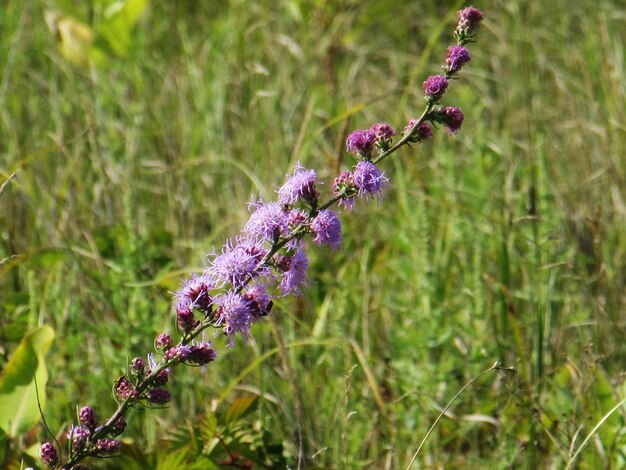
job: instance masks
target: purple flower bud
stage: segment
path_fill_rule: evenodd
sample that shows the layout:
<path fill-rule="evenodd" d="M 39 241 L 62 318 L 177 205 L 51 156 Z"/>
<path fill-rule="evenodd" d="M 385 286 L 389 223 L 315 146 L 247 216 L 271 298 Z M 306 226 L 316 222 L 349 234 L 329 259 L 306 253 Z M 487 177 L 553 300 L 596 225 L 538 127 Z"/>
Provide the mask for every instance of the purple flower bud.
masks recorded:
<path fill-rule="evenodd" d="M 320 211 L 311 223 L 311 231 L 314 236 L 314 242 L 327 245 L 336 248 L 341 244 L 341 223 L 337 215 L 334 211 L 327 209 Z"/>
<path fill-rule="evenodd" d="M 171 400 L 171 394 L 167 390 L 160 388 L 155 388 L 150 390 L 146 393 L 146 397 L 150 403 L 161 405 L 165 404 Z"/>
<path fill-rule="evenodd" d="M 352 153 L 360 155 L 365 158 L 369 158 L 370 157 L 376 141 L 376 135 L 370 130 L 359 129 L 354 131 L 347 137 L 346 144 L 347 150 Z"/>
<path fill-rule="evenodd" d="M 189 357 L 188 362 L 200 365 L 205 365 L 215 360 L 217 356 L 216 351 L 210 347 L 210 344 L 205 343 L 192 346 L 192 351 Z"/>
<path fill-rule="evenodd" d="M 304 250 L 302 249 L 297 251 L 291 256 L 285 256 L 278 261 L 277 266 L 283 273 L 281 277 L 281 281 L 279 287 L 283 294 L 287 294 L 292 292 L 296 292 L 304 285 L 306 278 L 306 274 L 308 266 L 308 259 Z"/>
<path fill-rule="evenodd" d="M 198 322 L 195 318 L 192 310 L 181 303 L 176 304 L 176 311 L 177 325 L 180 330 L 184 333 L 188 333 L 194 329 Z"/>
<path fill-rule="evenodd" d="M 87 428 L 92 429 L 96 427 L 97 421 L 96 414 L 90 406 L 85 406 L 80 409 L 79 414 L 79 422 Z"/>
<path fill-rule="evenodd" d="M 298 163 L 292 176 L 288 176 L 288 178 L 284 185 L 278 191 L 278 199 L 280 204 L 285 205 L 292 205 L 299 201 L 312 206 L 316 205 L 319 197 L 319 193 L 316 188 L 316 174 L 315 170 L 307 170 Z"/>
<path fill-rule="evenodd" d="M 352 172 L 347 171 L 342 173 L 334 179 L 333 186 L 333 194 L 340 197 L 339 206 L 342 206 L 351 211 L 354 205 L 355 197 L 358 193 L 358 189 L 354 183 Z"/>
<path fill-rule="evenodd" d="M 167 361 L 173 360 L 175 359 L 181 361 L 181 362 L 187 359 L 191 353 L 191 347 L 182 345 L 180 346 L 174 347 L 165 352 L 164 357 Z"/>
<path fill-rule="evenodd" d="M 153 378 L 153 383 L 158 386 L 162 386 L 166 384 L 167 383 L 169 379 L 170 370 L 171 369 L 167 368 L 162 370 Z"/>
<path fill-rule="evenodd" d="M 90 435 L 90 431 L 86 428 L 81 426 L 72 426 L 68 433 L 68 437 L 71 441 L 72 451 L 76 452 L 82 449 L 85 445 Z"/>
<path fill-rule="evenodd" d="M 457 12 L 458 24 L 456 32 L 461 34 L 465 37 L 472 37 L 476 28 L 483 19 L 484 15 L 481 11 L 475 8 L 470 6 L 461 10 Z"/>
<path fill-rule="evenodd" d="M 447 73 L 451 75 L 457 72 L 467 63 L 471 61 L 471 56 L 469 52 L 465 47 L 459 45 L 449 46 L 447 50 L 446 64 L 444 67 Z"/>
<path fill-rule="evenodd" d="M 58 454 L 53 444 L 49 442 L 42 443 L 40 454 L 43 463 L 49 466 L 53 466 L 57 464 L 58 458 Z"/>
<path fill-rule="evenodd" d="M 131 360 L 130 364 L 129 369 L 130 374 L 136 377 L 143 376 L 145 371 L 145 361 L 140 357 L 136 357 Z"/>
<path fill-rule="evenodd" d="M 389 124 L 385 122 L 374 124 L 370 127 L 370 131 L 374 134 L 376 141 L 376 145 L 383 150 L 387 150 L 391 145 L 393 136 L 396 136 L 396 131 Z"/>
<path fill-rule="evenodd" d="M 136 399 L 137 392 L 134 386 L 130 380 L 127 376 L 121 376 L 116 382 L 114 388 L 114 392 L 116 396 L 119 400 L 125 400 L 133 395 Z"/>
<path fill-rule="evenodd" d="M 425 94 L 425 98 L 433 101 L 438 101 L 443 95 L 446 91 L 448 86 L 448 80 L 445 76 L 441 75 L 435 75 L 429 77 L 424 81 L 423 86 Z"/>
<path fill-rule="evenodd" d="M 462 111 L 457 107 L 444 107 L 430 113 L 429 113 L 428 117 L 431 121 L 442 124 L 446 127 L 449 134 L 454 135 L 460 131 L 464 117 Z"/>
<path fill-rule="evenodd" d="M 119 451 L 120 446 L 120 442 L 116 440 L 108 438 L 100 439 L 95 443 L 96 450 L 99 455 L 110 455 L 115 453 Z"/>
<path fill-rule="evenodd" d="M 432 131 L 430 127 L 426 122 L 423 122 L 413 130 L 409 142 L 420 143 L 432 137 Z M 403 134 L 406 135 L 414 127 L 418 120 L 412 119 L 405 128 Z"/>
<path fill-rule="evenodd" d="M 170 335 L 165 333 L 160 333 L 157 337 L 155 341 L 155 348 L 158 350 L 162 350 L 164 351 L 172 347 L 173 343 L 173 341 Z"/>
<path fill-rule="evenodd" d="M 374 164 L 368 161 L 360 161 L 355 167 L 353 173 L 353 181 L 358 190 L 358 196 L 369 198 L 371 196 L 380 198 L 385 187 L 388 181 L 383 172 L 377 168 Z"/>
<path fill-rule="evenodd" d="M 121 416 L 113 423 L 112 428 L 112 435 L 117 436 L 123 433 L 127 425 L 127 424 L 124 417 L 122 416 Z"/>

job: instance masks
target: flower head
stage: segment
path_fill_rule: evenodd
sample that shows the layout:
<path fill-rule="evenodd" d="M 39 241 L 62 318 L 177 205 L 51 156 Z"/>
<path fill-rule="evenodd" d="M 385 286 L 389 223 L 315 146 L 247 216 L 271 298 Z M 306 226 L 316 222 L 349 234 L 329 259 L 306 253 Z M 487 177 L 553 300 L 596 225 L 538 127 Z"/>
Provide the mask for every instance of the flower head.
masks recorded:
<path fill-rule="evenodd" d="M 114 392 L 116 396 L 119 400 L 125 400 L 130 397 L 137 398 L 137 391 L 134 386 L 130 380 L 127 376 L 121 376 L 116 382 L 114 388 Z"/>
<path fill-rule="evenodd" d="M 176 308 L 177 312 L 186 308 L 191 312 L 195 309 L 208 313 L 211 307 L 212 299 L 210 292 L 214 287 L 210 279 L 205 275 L 192 275 L 191 279 L 182 282 L 181 288 L 174 294 L 177 304 Z"/>
<path fill-rule="evenodd" d="M 471 56 L 469 52 L 465 47 L 459 45 L 455 45 L 448 47 L 445 67 L 444 65 L 444 70 L 451 75 L 457 72 L 467 63 L 471 61 Z"/>
<path fill-rule="evenodd" d="M 80 409 L 79 414 L 79 422 L 84 426 L 89 429 L 94 429 L 97 423 L 97 419 L 94 410 L 89 406 L 85 406 Z"/>
<path fill-rule="evenodd" d="M 146 397 L 149 402 L 155 404 L 160 405 L 165 404 L 171 400 L 171 394 L 167 390 L 160 388 L 153 388 L 146 393 Z"/>
<path fill-rule="evenodd" d="M 243 230 L 245 234 L 252 238 L 257 238 L 264 240 L 272 241 L 281 236 L 286 235 L 288 228 L 288 216 L 287 212 L 283 206 L 277 202 L 265 203 L 260 201 L 256 203 L 250 203 L 249 207 L 254 209 L 250 217 Z"/>
<path fill-rule="evenodd" d="M 136 377 L 140 377 L 144 375 L 146 365 L 144 360 L 140 357 L 136 357 L 131 360 L 129 367 L 130 374 Z"/>
<path fill-rule="evenodd" d="M 213 361 L 217 358 L 217 352 L 213 349 L 209 343 L 203 343 L 192 346 L 191 350 L 191 354 L 188 359 L 189 363 L 201 365 L 205 365 Z"/>
<path fill-rule="evenodd" d="M 45 465 L 52 466 L 56 465 L 58 461 L 58 454 L 53 444 L 49 442 L 42 443 L 40 454 L 41 458 Z"/>
<path fill-rule="evenodd" d="M 384 175 L 385 174 L 372 163 L 368 161 L 360 161 L 355 167 L 353 173 L 353 180 L 358 192 L 358 196 L 369 198 L 370 196 L 374 196 L 380 198 L 388 180 Z"/>
<path fill-rule="evenodd" d="M 119 416 L 118 418 L 112 426 L 113 426 L 112 435 L 117 436 L 123 433 L 127 425 L 125 418 L 123 416 Z"/>
<path fill-rule="evenodd" d="M 287 180 L 284 184 L 278 191 L 278 199 L 280 204 L 285 205 L 292 205 L 299 201 L 311 205 L 317 204 L 319 193 L 316 188 L 316 174 L 315 170 L 309 170 L 303 167 L 298 163 L 292 176 L 288 176 Z"/>
<path fill-rule="evenodd" d="M 340 197 L 338 205 L 344 207 L 351 211 L 354 205 L 355 197 L 358 193 L 358 189 L 354 182 L 352 172 L 345 171 L 335 178 L 333 184 L 333 194 Z"/>
<path fill-rule="evenodd" d="M 217 282 L 222 285 L 229 283 L 233 286 L 240 286 L 256 275 L 263 275 L 268 273 L 267 267 L 259 266 L 260 262 L 266 254 L 266 250 L 259 244 L 249 240 L 239 240 L 234 246 L 230 241 L 224 246 L 221 254 L 215 258 L 205 273 Z M 285 218 L 285 228 L 286 226 L 286 216 Z"/>
<path fill-rule="evenodd" d="M 484 15 L 480 10 L 470 6 L 457 12 L 458 24 L 455 31 L 455 35 L 458 41 L 463 44 L 469 41 L 474 37 L 476 28 L 482 20 Z"/>
<path fill-rule="evenodd" d="M 346 144 L 347 150 L 352 153 L 359 155 L 365 158 L 370 158 L 373 149 L 376 142 L 376 135 L 370 130 L 359 129 L 354 131 L 347 137 Z"/>
<path fill-rule="evenodd" d="M 216 312 L 219 318 L 219 322 L 224 324 L 224 333 L 232 335 L 230 346 L 232 346 L 235 334 L 239 333 L 245 337 L 249 337 L 251 325 L 254 320 L 250 306 L 247 300 L 240 294 L 234 291 L 229 291 L 217 297 L 216 301 L 219 306 Z"/>
<path fill-rule="evenodd" d="M 82 449 L 85 445 L 90 435 L 90 431 L 86 428 L 82 426 L 76 426 L 72 425 L 68 433 L 68 437 L 71 441 L 72 449 L 75 453 L 76 452 Z"/>
<path fill-rule="evenodd" d="M 108 438 L 100 439 L 95 443 L 96 450 L 99 455 L 110 455 L 115 453 L 119 450 L 120 446 L 120 442 L 116 440 Z"/>
<path fill-rule="evenodd" d="M 443 95 L 446 91 L 448 86 L 448 80 L 446 76 L 440 75 L 429 76 L 423 83 L 423 87 L 425 94 L 425 98 L 432 101 L 438 101 Z"/>
<path fill-rule="evenodd" d="M 338 247 L 341 242 L 341 223 L 337 215 L 334 211 L 327 209 L 320 211 L 311 223 L 311 231 L 314 236 L 313 240 L 317 243 L 327 245 L 334 248 Z"/>
<path fill-rule="evenodd" d="M 434 111 L 429 114 L 429 119 L 433 121 L 444 125 L 450 135 L 454 135 L 460 131 L 464 117 L 462 111 L 457 107 L 443 107 L 435 111 Z"/>
<path fill-rule="evenodd" d="M 429 125 L 424 121 L 415 128 L 413 127 L 419 122 L 415 119 L 411 119 L 403 132 L 404 136 L 409 132 L 411 132 L 411 136 L 408 142 L 420 143 L 432 137 L 432 131 Z"/>
<path fill-rule="evenodd" d="M 283 256 L 277 264 L 278 269 L 282 271 L 281 281 L 279 287 L 283 294 L 294 293 L 298 291 L 304 284 L 306 280 L 306 274 L 308 266 L 308 259 L 304 250 L 300 249 L 290 256 Z"/>
<path fill-rule="evenodd" d="M 374 134 L 377 146 L 383 150 L 387 150 L 391 145 L 393 136 L 396 136 L 396 131 L 389 124 L 385 122 L 374 124 L 370 127 L 370 131 Z"/>
<path fill-rule="evenodd" d="M 255 319 L 256 318 L 267 316 L 271 307 L 271 301 L 266 289 L 263 285 L 258 284 L 248 287 L 243 295 L 244 299 L 246 299 L 250 308 L 251 313 Z"/>
<path fill-rule="evenodd" d="M 158 350 L 164 350 L 164 351 L 172 347 L 173 343 L 173 341 L 170 335 L 166 333 L 161 333 L 156 337 L 155 342 L 155 348 Z"/>

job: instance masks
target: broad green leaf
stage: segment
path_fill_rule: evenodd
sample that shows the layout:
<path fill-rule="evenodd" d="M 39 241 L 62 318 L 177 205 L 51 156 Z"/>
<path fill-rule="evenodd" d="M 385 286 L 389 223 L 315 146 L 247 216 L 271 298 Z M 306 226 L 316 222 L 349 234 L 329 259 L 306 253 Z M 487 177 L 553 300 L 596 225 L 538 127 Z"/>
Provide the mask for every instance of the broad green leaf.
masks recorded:
<path fill-rule="evenodd" d="M 41 407 L 45 409 L 46 396 L 45 389 L 48 378 L 48 374 L 44 359 L 46 353 L 50 347 L 54 338 L 54 330 L 48 326 L 43 326 L 27 334 L 22 340 L 8 362 L 0 378 L 0 427 L 9 437 L 14 437 L 31 429 L 38 423 L 40 416 L 37 401 L 35 382 L 36 377 Z"/>
<path fill-rule="evenodd" d="M 252 395 L 237 399 L 229 406 L 225 414 L 225 424 L 230 424 L 245 416 L 251 412 L 255 409 L 258 402 L 258 396 Z"/>
<path fill-rule="evenodd" d="M 131 33 L 138 20 L 148 4 L 148 0 L 127 0 L 125 1 L 117 1 L 110 6 L 105 13 L 106 20 L 99 26 L 98 31 L 99 35 L 104 38 L 113 51 L 120 56 L 125 56 L 132 43 Z"/>

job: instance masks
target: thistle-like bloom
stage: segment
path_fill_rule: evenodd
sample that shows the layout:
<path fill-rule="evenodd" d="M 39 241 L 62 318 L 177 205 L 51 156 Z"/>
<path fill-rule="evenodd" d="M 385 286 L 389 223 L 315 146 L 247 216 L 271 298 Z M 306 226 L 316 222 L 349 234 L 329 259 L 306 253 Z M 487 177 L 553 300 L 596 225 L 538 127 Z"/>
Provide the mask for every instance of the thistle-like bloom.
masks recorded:
<path fill-rule="evenodd" d="M 283 273 L 281 277 L 281 281 L 279 287 L 283 294 L 296 293 L 303 286 L 306 280 L 306 274 L 308 266 L 308 259 L 304 250 L 300 249 L 290 256 L 283 256 L 277 266 Z"/>
<path fill-rule="evenodd" d="M 447 48 L 446 64 L 443 69 L 450 75 L 454 74 L 457 72 L 466 64 L 471 61 L 471 56 L 469 52 L 465 47 L 458 45 L 454 45 Z"/>
<path fill-rule="evenodd" d="M 415 128 L 412 132 L 410 137 L 409 142 L 416 143 L 420 143 L 432 137 L 432 131 L 430 126 L 425 122 L 423 122 Z M 403 132 L 404 135 L 411 131 L 417 122 L 417 120 L 412 119 L 405 128 Z"/>
<path fill-rule="evenodd" d="M 144 374 L 146 365 L 144 360 L 140 357 L 136 357 L 131 360 L 129 367 L 130 374 L 136 377 L 142 377 Z"/>
<path fill-rule="evenodd" d="M 58 454 L 53 444 L 49 442 L 44 442 L 41 447 L 40 455 L 42 460 L 45 465 L 50 466 L 54 466 L 58 461 Z"/>
<path fill-rule="evenodd" d="M 396 134 L 396 130 L 387 123 L 382 121 L 381 123 L 373 124 L 370 128 L 370 132 L 374 133 L 376 141 L 376 145 L 384 151 L 390 148 L 393 138 Z"/>
<path fill-rule="evenodd" d="M 232 242 L 228 242 L 224 247 L 221 254 L 214 259 L 211 265 L 206 272 L 215 282 L 223 285 L 229 282 L 232 286 L 239 287 L 256 275 L 260 275 L 267 274 L 268 268 L 258 265 L 265 255 L 266 251 L 261 245 L 248 240 L 238 240 L 237 244 L 233 246 Z M 287 219 L 285 214 L 283 224 L 286 231 L 287 225 Z"/>
<path fill-rule="evenodd" d="M 316 188 L 316 174 L 315 170 L 309 170 L 303 167 L 298 163 L 292 176 L 288 176 L 288 178 L 284 185 L 278 191 L 278 199 L 280 204 L 285 205 L 292 205 L 299 201 L 312 206 L 316 205 L 319 198 L 319 193 Z"/>
<path fill-rule="evenodd" d="M 116 440 L 108 438 L 100 439 L 95 443 L 96 450 L 99 455 L 110 455 L 115 453 L 119 451 L 120 446 L 120 442 Z"/>
<path fill-rule="evenodd" d="M 230 344 L 232 346 L 235 334 L 238 333 L 245 337 L 249 337 L 251 325 L 254 320 L 250 306 L 247 300 L 240 294 L 234 291 L 230 291 L 215 298 L 216 302 L 219 306 L 216 313 L 218 316 L 218 322 L 224 324 L 224 332 L 232 336 Z"/>
<path fill-rule="evenodd" d="M 114 392 L 116 396 L 119 400 L 124 400 L 130 397 L 138 398 L 137 391 L 128 377 L 122 375 L 116 382 L 114 388 Z"/>
<path fill-rule="evenodd" d="M 333 194 L 340 197 L 338 205 L 344 207 L 348 210 L 352 210 L 355 201 L 355 197 L 358 193 L 358 189 L 354 183 L 352 172 L 345 171 L 335 178 L 333 184 Z"/>
<path fill-rule="evenodd" d="M 473 7 L 468 7 L 457 12 L 458 22 L 454 35 L 461 45 L 472 40 L 475 35 L 475 30 L 483 18 L 483 13 L 479 10 Z"/>
<path fill-rule="evenodd" d="M 97 423 L 96 414 L 90 406 L 85 406 L 80 409 L 79 414 L 79 422 L 88 429 L 94 429 Z"/>
<path fill-rule="evenodd" d="M 173 341 L 170 335 L 166 333 L 161 333 L 156 337 L 155 342 L 155 349 L 164 351 L 172 347 L 173 343 Z"/>
<path fill-rule="evenodd" d="M 425 80 L 423 84 L 423 88 L 425 93 L 425 98 L 434 102 L 439 100 L 443 96 L 446 91 L 448 87 L 448 80 L 446 76 L 440 75 L 434 75 L 429 77 Z"/>
<path fill-rule="evenodd" d="M 347 137 L 346 144 L 347 150 L 352 153 L 359 155 L 365 158 L 370 158 L 373 149 L 376 142 L 376 135 L 370 130 L 359 129 L 354 131 Z"/>
<path fill-rule="evenodd" d="M 353 173 L 353 180 L 358 192 L 359 196 L 368 198 L 371 196 L 380 198 L 388 180 L 384 175 L 385 174 L 372 163 L 368 161 L 360 161 L 355 167 Z"/>
<path fill-rule="evenodd" d="M 449 134 L 452 135 L 456 134 L 460 131 L 464 117 L 462 111 L 457 107 L 444 107 L 429 113 L 429 119 L 435 122 L 442 124 L 446 127 Z"/>
<path fill-rule="evenodd" d="M 334 211 L 327 209 L 320 211 L 311 223 L 311 231 L 314 236 L 313 241 L 319 244 L 324 244 L 336 248 L 341 244 L 341 223 L 337 215 Z"/>
<path fill-rule="evenodd" d="M 209 313 L 212 302 L 212 298 L 210 292 L 214 287 L 210 279 L 205 275 L 192 275 L 191 279 L 187 280 L 182 283 L 181 288 L 175 293 L 176 305 L 176 310 L 181 311 L 186 307 L 191 313 L 195 308 L 205 313 Z"/>
<path fill-rule="evenodd" d="M 257 238 L 264 240 L 272 241 L 281 236 L 287 234 L 288 224 L 288 214 L 282 205 L 276 202 L 266 203 L 261 201 L 257 203 L 250 203 L 249 207 L 254 209 L 250 217 L 243 230 L 245 234 L 252 238 Z"/>
<path fill-rule="evenodd" d="M 250 309 L 251 315 L 255 318 L 263 317 L 268 315 L 271 303 L 270 297 L 267 292 L 264 286 L 259 284 L 257 284 L 247 288 L 243 296 L 248 303 Z"/>
<path fill-rule="evenodd" d="M 181 362 L 185 361 L 189 357 L 191 353 L 191 347 L 183 345 L 179 345 L 170 349 L 164 354 L 164 358 L 168 361 L 176 359 Z"/>
<path fill-rule="evenodd" d="M 155 388 L 150 390 L 146 393 L 146 397 L 149 402 L 153 404 L 161 405 L 165 404 L 171 400 L 171 394 L 167 390 L 160 388 Z"/>

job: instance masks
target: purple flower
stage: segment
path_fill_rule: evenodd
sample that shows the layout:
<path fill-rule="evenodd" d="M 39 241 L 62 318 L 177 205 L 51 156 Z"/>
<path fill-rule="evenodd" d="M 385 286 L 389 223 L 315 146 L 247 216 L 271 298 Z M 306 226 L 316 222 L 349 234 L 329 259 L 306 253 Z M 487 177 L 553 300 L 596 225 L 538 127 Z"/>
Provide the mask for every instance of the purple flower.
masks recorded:
<path fill-rule="evenodd" d="M 219 306 L 217 312 L 219 323 L 224 323 L 224 333 L 232 335 L 230 345 L 232 346 L 235 334 L 239 333 L 245 337 L 249 337 L 250 328 L 254 319 L 248 301 L 240 294 L 234 291 L 230 291 L 219 296 L 216 301 Z"/>
<path fill-rule="evenodd" d="M 188 346 L 183 345 L 175 347 L 170 349 L 164 354 L 164 358 L 168 361 L 177 360 L 181 362 L 187 359 L 191 353 L 191 348 Z"/>
<path fill-rule="evenodd" d="M 171 400 L 171 394 L 167 390 L 160 388 L 155 388 L 150 390 L 146 393 L 146 397 L 149 402 L 154 404 L 161 405 L 165 404 Z"/>
<path fill-rule="evenodd" d="M 306 278 L 306 274 L 308 266 L 308 259 L 304 250 L 303 249 L 296 251 L 293 255 L 282 257 L 277 264 L 278 269 L 282 271 L 281 281 L 279 287 L 281 291 L 285 295 L 292 292 L 296 292 L 304 285 Z"/>
<path fill-rule="evenodd" d="M 462 111 L 457 107 L 444 107 L 429 113 L 429 119 L 434 122 L 442 124 L 446 127 L 449 134 L 454 135 L 460 131 L 464 117 Z"/>
<path fill-rule="evenodd" d="M 392 137 L 396 135 L 396 131 L 389 124 L 385 122 L 374 124 L 370 127 L 370 131 L 374 134 L 376 140 L 376 144 L 383 150 L 387 150 L 390 146 L 392 141 Z"/>
<path fill-rule="evenodd" d="M 86 428 L 81 426 L 76 426 L 72 425 L 68 433 L 68 437 L 71 441 L 72 449 L 75 453 L 76 452 L 82 449 L 85 445 L 90 435 L 90 431 Z"/>
<path fill-rule="evenodd" d="M 191 363 L 201 365 L 205 365 L 213 361 L 217 358 L 217 354 L 215 350 L 211 347 L 209 343 L 205 343 L 192 346 L 192 350 L 191 354 L 188 359 L 188 362 Z"/>
<path fill-rule="evenodd" d="M 212 298 L 209 293 L 214 287 L 209 278 L 205 275 L 192 275 L 191 279 L 184 281 L 180 289 L 175 294 L 175 298 L 177 302 L 176 311 L 182 311 L 185 307 L 191 312 L 196 308 L 206 313 L 209 313 L 212 302 Z"/>
<path fill-rule="evenodd" d="M 40 453 L 42 461 L 49 466 L 53 466 L 57 464 L 58 458 L 58 454 L 53 444 L 49 442 L 46 442 L 42 444 Z"/>
<path fill-rule="evenodd" d="M 293 205 L 299 200 L 306 204 L 313 205 L 317 204 L 319 193 L 316 188 L 316 174 L 315 170 L 307 170 L 298 163 L 296 167 L 293 175 L 289 177 L 285 183 L 278 191 L 278 199 L 280 204 L 285 205 Z"/>
<path fill-rule="evenodd" d="M 175 306 L 176 309 L 177 323 L 178 328 L 184 333 L 188 333 L 192 331 L 198 323 L 198 322 L 195 318 L 193 311 L 186 302 L 178 302 Z"/>
<path fill-rule="evenodd" d="M 359 129 L 354 131 L 347 137 L 346 144 L 347 150 L 352 153 L 360 155 L 365 158 L 369 158 L 376 142 L 376 135 L 370 130 Z"/>
<path fill-rule="evenodd" d="M 153 378 L 152 382 L 156 385 L 158 386 L 162 386 L 164 385 L 168 382 L 169 378 L 170 370 L 169 368 L 166 368 L 157 373 L 157 375 Z"/>
<path fill-rule="evenodd" d="M 282 205 L 276 202 L 266 203 L 261 201 L 257 203 L 249 203 L 250 208 L 255 208 L 250 217 L 243 230 L 249 237 L 272 241 L 281 236 L 286 235 L 288 228 L 288 216 L 287 212 Z"/>
<path fill-rule="evenodd" d="M 134 386 L 130 380 L 127 376 L 122 376 L 118 378 L 114 386 L 114 390 L 116 397 L 120 400 L 124 400 L 129 397 L 133 396 L 137 399 L 137 391 Z"/>
<path fill-rule="evenodd" d="M 482 20 L 484 16 L 482 12 L 475 8 L 470 6 L 461 10 L 457 12 L 458 22 L 457 30 L 456 31 L 463 34 L 463 37 L 471 37 L 474 33 L 475 29 L 479 24 Z"/>
<path fill-rule="evenodd" d="M 358 192 L 358 196 L 369 198 L 370 196 L 374 196 L 380 198 L 388 180 L 384 175 L 385 174 L 372 163 L 368 161 L 362 161 L 357 163 L 353 172 L 353 180 Z"/>
<path fill-rule="evenodd" d="M 119 450 L 120 446 L 120 442 L 116 440 L 108 438 L 104 438 L 97 441 L 95 445 L 97 453 L 101 455 L 110 455 L 115 453 Z"/>
<path fill-rule="evenodd" d="M 471 61 L 471 56 L 469 52 L 465 47 L 458 45 L 454 45 L 447 48 L 446 64 L 444 67 L 447 73 L 451 75 L 457 72 L 467 63 Z"/>
<path fill-rule="evenodd" d="M 125 429 L 127 424 L 126 421 L 123 416 L 119 416 L 119 417 L 112 426 L 113 430 L 112 429 L 112 433 L 115 437 L 123 433 Z"/>
<path fill-rule="evenodd" d="M 432 137 L 432 131 L 430 127 L 426 122 L 423 122 L 413 130 L 410 137 L 409 142 L 420 143 Z M 404 129 L 403 134 L 406 135 L 414 127 L 418 120 L 412 119 Z"/>
<path fill-rule="evenodd" d="M 230 241 L 223 247 L 222 254 L 215 258 L 206 273 L 218 283 L 222 284 L 229 283 L 234 286 L 240 286 L 256 275 L 263 275 L 268 273 L 267 267 L 258 265 L 266 254 L 266 250 L 260 245 L 248 240 L 239 240 L 234 247 Z M 285 228 L 286 226 L 286 215 L 285 217 Z"/>
<path fill-rule="evenodd" d="M 87 428 L 92 429 L 96 427 L 97 421 L 96 414 L 90 406 L 85 406 L 80 409 L 79 414 L 79 422 Z"/>
<path fill-rule="evenodd" d="M 423 86 L 424 91 L 427 99 L 434 101 L 438 101 L 443 95 L 446 91 L 448 86 L 448 80 L 445 76 L 441 75 L 435 75 L 429 77 L 424 81 Z"/>
<path fill-rule="evenodd" d="M 160 333 L 157 337 L 155 341 L 155 348 L 158 350 L 166 350 L 173 346 L 173 341 L 170 335 L 165 333 Z"/>
<path fill-rule="evenodd" d="M 351 172 L 345 171 L 335 178 L 333 182 L 333 194 L 340 197 L 338 205 L 344 207 L 348 210 L 352 210 L 354 205 L 355 197 L 358 193 L 358 188 L 354 185 L 353 176 Z"/>
<path fill-rule="evenodd" d="M 336 213 L 331 210 L 326 209 L 320 211 L 310 224 L 311 231 L 314 236 L 313 241 L 319 244 L 324 244 L 336 248 L 341 244 L 341 223 Z"/>
<path fill-rule="evenodd" d="M 271 307 L 271 300 L 264 286 L 257 284 L 248 288 L 243 295 L 244 298 L 248 303 L 251 313 L 254 318 L 258 318 L 263 316 L 267 316 Z"/>
<path fill-rule="evenodd" d="M 145 361 L 140 357 L 136 357 L 131 360 L 129 368 L 130 370 L 131 375 L 135 376 L 136 377 L 143 376 L 145 371 Z"/>

